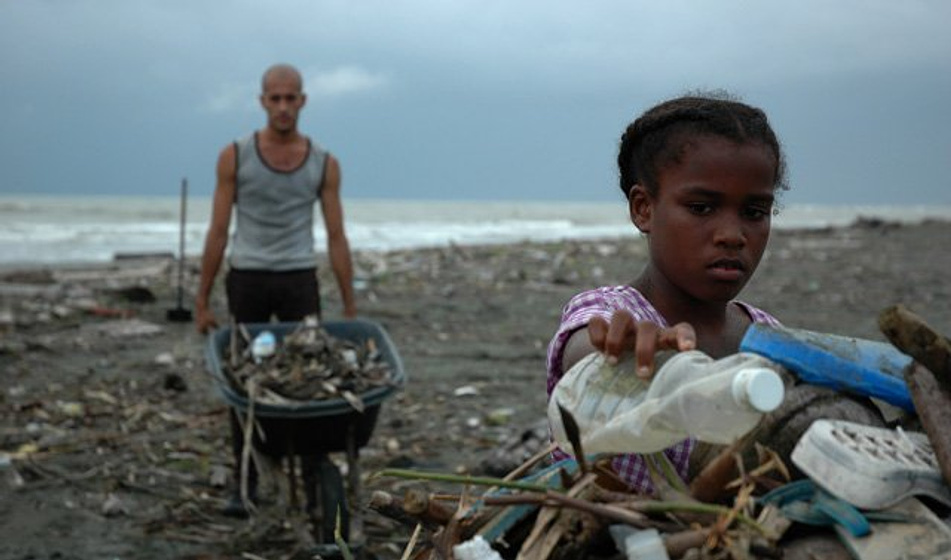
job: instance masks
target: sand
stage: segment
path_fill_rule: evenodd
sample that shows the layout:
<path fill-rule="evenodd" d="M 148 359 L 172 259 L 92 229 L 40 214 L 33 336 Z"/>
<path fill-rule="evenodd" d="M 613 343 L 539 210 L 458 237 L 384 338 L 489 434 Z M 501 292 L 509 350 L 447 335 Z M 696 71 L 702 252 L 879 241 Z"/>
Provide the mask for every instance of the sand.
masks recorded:
<path fill-rule="evenodd" d="M 204 363 L 205 339 L 189 324 L 166 321 L 166 310 L 176 308 L 176 266 L 171 260 L 146 259 L 59 270 L 39 267 L 0 272 L 0 374 L 4 381 L 0 401 L 0 559 L 11 558 L 231 558 L 249 552 L 268 558 L 290 557 L 295 543 L 282 535 L 249 539 L 256 526 L 220 515 L 231 465 L 227 433 L 227 404 L 218 393 Z M 630 282 L 645 262 L 645 241 L 633 236 L 622 239 L 355 254 L 360 315 L 383 325 L 401 355 L 408 380 L 403 391 L 385 401 L 370 442 L 361 449 L 360 466 L 365 476 L 390 465 L 450 472 L 480 473 L 487 456 L 544 420 L 545 349 L 568 297 L 591 286 Z M 902 302 L 941 332 L 951 333 L 951 221 L 906 225 L 866 221 L 845 228 L 774 232 L 766 258 L 742 298 L 773 313 L 789 326 L 878 340 L 877 314 L 888 305 Z M 366 515 L 369 549 L 382 558 L 398 558 L 411 531 L 373 514 Z M 326 320 L 339 317 L 339 304 L 328 269 L 322 268 Z M 198 263 L 187 263 L 184 306 L 191 309 Z M 367 478 L 363 490 L 383 489 L 398 492 L 404 481 Z M 217 288 L 215 304 L 224 318 L 223 291 Z M 130 302 L 151 295 L 153 302 Z"/>

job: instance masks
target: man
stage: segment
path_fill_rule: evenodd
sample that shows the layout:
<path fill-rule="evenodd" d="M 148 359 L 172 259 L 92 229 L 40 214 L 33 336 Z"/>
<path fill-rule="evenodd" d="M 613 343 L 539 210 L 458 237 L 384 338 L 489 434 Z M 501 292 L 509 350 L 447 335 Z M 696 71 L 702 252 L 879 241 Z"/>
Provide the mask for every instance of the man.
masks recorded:
<path fill-rule="evenodd" d="M 196 328 L 203 334 L 218 325 L 208 300 L 229 241 L 228 235 L 232 212 L 237 216 L 225 282 L 229 312 L 237 323 L 268 322 L 275 316 L 280 322 L 298 321 L 309 315 L 320 315 L 321 309 L 313 234 L 314 205 L 319 201 L 327 236 L 327 251 L 342 300 L 344 318 L 354 318 L 356 314 L 352 284 L 352 260 L 344 228 L 340 194 L 341 172 L 336 159 L 298 131 L 298 116 L 306 101 L 300 73 L 291 65 L 279 64 L 267 69 L 263 76 L 260 102 L 268 117 L 265 127 L 225 147 L 218 157 L 211 221 L 203 253 L 200 284 L 196 300 Z M 238 420 L 232 413 L 232 434 L 236 465 L 240 465 L 243 436 Z M 237 493 L 226 508 L 226 513 L 238 515 L 245 512 Z M 255 475 L 250 473 L 252 492 Z"/>
<path fill-rule="evenodd" d="M 299 72 L 291 66 L 282 64 L 270 67 L 263 76 L 260 102 L 267 115 L 267 125 L 259 131 L 225 147 L 219 157 L 211 223 L 204 248 L 200 285 L 196 303 L 196 325 L 203 334 L 218 324 L 208 302 L 228 242 L 228 233 L 232 212 L 236 209 L 237 220 L 226 283 L 229 309 L 238 322 L 261 322 L 270 320 L 272 314 L 283 320 L 293 321 L 320 311 L 312 230 L 313 204 L 319 199 L 327 234 L 328 252 L 343 303 L 343 315 L 349 319 L 356 315 L 353 293 L 351 256 L 344 229 L 340 195 L 340 169 L 337 160 L 297 130 L 299 113 L 306 101 Z"/>

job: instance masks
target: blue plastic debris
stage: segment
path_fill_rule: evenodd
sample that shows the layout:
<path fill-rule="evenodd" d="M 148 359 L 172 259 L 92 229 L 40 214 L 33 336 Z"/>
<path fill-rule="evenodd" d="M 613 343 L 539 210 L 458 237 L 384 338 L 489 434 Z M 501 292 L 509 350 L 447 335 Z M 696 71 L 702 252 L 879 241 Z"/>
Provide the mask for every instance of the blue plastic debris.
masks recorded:
<path fill-rule="evenodd" d="M 740 345 L 740 351 L 756 353 L 779 363 L 805 382 L 867 397 L 874 397 L 910 412 L 916 411 L 902 372 L 913 359 L 887 343 L 791 328 L 753 324 L 747 331 Z"/>
<path fill-rule="evenodd" d="M 863 513 L 849 503 L 835 497 L 818 487 L 809 479 L 801 479 L 773 490 L 760 498 L 759 503 L 775 505 L 790 520 L 805 524 L 819 526 L 841 526 L 854 536 L 859 537 L 869 534 L 871 528 L 868 520 Z"/>

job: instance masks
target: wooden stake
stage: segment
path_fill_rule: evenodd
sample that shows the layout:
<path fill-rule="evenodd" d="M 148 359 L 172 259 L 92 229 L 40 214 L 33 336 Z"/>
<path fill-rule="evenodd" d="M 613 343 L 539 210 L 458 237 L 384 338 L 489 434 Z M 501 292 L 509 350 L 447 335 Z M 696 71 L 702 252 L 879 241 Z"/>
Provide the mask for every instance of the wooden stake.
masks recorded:
<path fill-rule="evenodd" d="M 951 484 L 951 432 L 947 429 L 951 424 L 951 392 L 939 382 L 936 375 L 918 362 L 913 362 L 904 370 L 904 376 L 923 427 L 928 436 L 944 479 L 947 484 Z"/>
<path fill-rule="evenodd" d="M 945 388 L 951 390 L 951 341 L 931 328 L 924 320 L 900 304 L 885 309 L 879 316 L 879 327 L 894 346 L 920 363 L 932 372 Z"/>

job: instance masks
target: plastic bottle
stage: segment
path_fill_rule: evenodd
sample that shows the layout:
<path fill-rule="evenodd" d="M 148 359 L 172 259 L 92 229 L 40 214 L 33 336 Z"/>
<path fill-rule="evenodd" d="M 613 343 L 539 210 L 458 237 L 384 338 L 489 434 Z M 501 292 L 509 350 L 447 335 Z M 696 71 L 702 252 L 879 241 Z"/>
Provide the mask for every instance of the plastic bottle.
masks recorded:
<path fill-rule="evenodd" d="M 602 354 L 594 353 L 581 360 L 559 381 L 550 400 L 548 414 L 554 438 L 563 449 L 571 449 L 563 427 L 559 405 L 570 412 L 579 428 L 584 453 L 648 453 L 662 450 L 690 436 L 710 443 L 728 444 L 753 429 L 765 413 L 779 406 L 784 398 L 784 387 L 780 372 L 782 367 L 768 359 L 751 353 L 738 353 L 716 361 L 699 350 L 672 354 L 648 383 L 635 376 L 633 355 L 613 366 L 607 364 Z"/>
<path fill-rule="evenodd" d="M 480 535 L 477 535 L 469 540 L 453 546 L 453 556 L 458 560 L 502 560 L 501 555 L 491 547 L 489 543 Z"/>
<path fill-rule="evenodd" d="M 276 350 L 277 342 L 274 334 L 270 331 L 265 330 L 260 332 L 252 341 L 251 348 L 251 353 L 255 363 L 261 363 L 264 359 L 273 355 Z"/>

